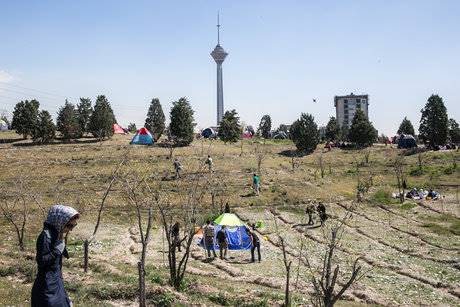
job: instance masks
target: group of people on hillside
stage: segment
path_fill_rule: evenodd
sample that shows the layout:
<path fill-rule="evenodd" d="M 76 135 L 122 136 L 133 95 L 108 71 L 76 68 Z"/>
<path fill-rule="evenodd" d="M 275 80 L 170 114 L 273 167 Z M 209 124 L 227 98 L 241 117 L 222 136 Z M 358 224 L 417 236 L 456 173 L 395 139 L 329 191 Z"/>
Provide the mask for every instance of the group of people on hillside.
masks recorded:
<path fill-rule="evenodd" d="M 215 250 L 216 244 L 219 248 L 220 258 L 221 260 L 227 259 L 227 253 L 229 244 L 226 232 L 226 226 L 222 225 L 221 229 L 215 234 L 215 228 L 211 221 L 207 220 L 205 225 L 203 229 L 203 238 L 204 246 L 207 252 L 207 259 L 211 259 L 217 257 Z M 255 262 L 255 252 L 257 249 L 258 262 L 261 262 L 260 240 L 255 231 L 254 226 L 252 230 L 248 227 L 245 227 L 245 232 L 249 237 L 251 245 L 251 262 Z M 212 254 L 213 257 L 211 257 L 211 252 Z"/>
<path fill-rule="evenodd" d="M 260 195 L 260 176 L 255 173 L 254 172 L 252 179 L 252 187 L 255 195 L 258 196 Z M 183 167 L 178 158 L 174 158 L 173 165 L 175 173 L 175 179 L 177 179 L 181 178 L 181 173 L 183 169 Z M 207 165 L 209 173 L 213 173 L 214 172 L 213 165 L 213 161 L 212 157 L 208 154 L 207 158 L 204 163 Z"/>
<path fill-rule="evenodd" d="M 320 220 L 320 225 L 323 225 L 324 223 L 327 219 L 326 208 L 322 202 L 321 202 L 317 205 L 316 210 L 313 204 L 310 204 L 307 206 L 305 211 L 308 216 L 308 225 L 314 225 L 314 216 L 315 212 L 315 210 L 317 214 Z"/>

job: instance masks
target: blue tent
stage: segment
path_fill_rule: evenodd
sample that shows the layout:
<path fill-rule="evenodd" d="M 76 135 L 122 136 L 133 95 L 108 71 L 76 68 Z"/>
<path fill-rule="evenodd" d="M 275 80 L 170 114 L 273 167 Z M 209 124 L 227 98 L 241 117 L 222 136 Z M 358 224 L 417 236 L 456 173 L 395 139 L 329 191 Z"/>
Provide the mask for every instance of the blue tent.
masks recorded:
<path fill-rule="evenodd" d="M 246 226 L 232 226 L 234 227 L 227 226 L 225 231 L 229 245 L 228 246 L 228 250 L 247 250 L 251 249 L 252 244 L 250 239 L 246 231 Z M 216 236 L 219 230 L 221 230 L 222 226 L 216 224 L 215 229 Z M 204 248 L 204 237 L 199 241 L 199 245 Z M 214 241 L 216 243 L 213 249 L 218 250 L 219 248 L 216 237 Z"/>
<path fill-rule="evenodd" d="M 398 148 L 400 149 L 404 149 L 417 147 L 417 144 L 415 138 L 411 135 L 406 135 L 402 134 L 399 139 L 398 144 Z"/>
<path fill-rule="evenodd" d="M 153 138 L 149 131 L 146 128 L 142 127 L 144 128 L 139 129 L 131 141 L 131 144 L 142 145 L 152 145 L 154 142 Z"/>
<path fill-rule="evenodd" d="M 203 136 L 205 138 L 213 138 L 217 137 L 217 133 L 211 128 L 207 128 L 205 129 L 201 132 L 201 136 Z"/>
<path fill-rule="evenodd" d="M 225 231 L 229 245 L 228 246 L 228 250 L 246 250 L 250 249 L 252 244 L 250 239 L 246 231 L 246 227 L 236 215 L 229 213 L 225 213 L 220 216 L 214 221 L 215 227 L 215 237 L 221 229 L 224 224 L 226 226 Z M 215 244 L 214 249 L 219 249 L 216 237 L 214 239 Z M 204 239 L 202 238 L 198 244 L 204 248 Z"/>

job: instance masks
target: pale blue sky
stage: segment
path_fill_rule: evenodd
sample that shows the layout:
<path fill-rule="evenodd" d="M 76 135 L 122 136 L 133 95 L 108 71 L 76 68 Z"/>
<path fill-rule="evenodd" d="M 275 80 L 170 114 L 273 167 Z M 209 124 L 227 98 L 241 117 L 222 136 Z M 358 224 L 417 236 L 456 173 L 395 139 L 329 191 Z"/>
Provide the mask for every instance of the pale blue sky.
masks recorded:
<path fill-rule="evenodd" d="M 326 124 L 329 116 L 335 116 L 333 97 L 351 92 L 370 94 L 370 118 L 381 133 L 393 134 L 405 115 L 417 129 L 421 110 L 430 94 L 436 93 L 443 97 L 450 117 L 460 120 L 460 1 L 184 1 L 0 1 L 0 108 L 11 111 L 18 100 L 37 98 L 44 108 L 54 114 L 67 96 L 75 104 L 80 96 L 93 98 L 104 93 L 112 103 L 118 121 L 126 126 L 130 121 L 142 126 L 151 98 L 158 96 L 167 114 L 172 101 L 183 96 L 188 97 L 194 109 L 198 128 L 216 124 L 216 66 L 209 54 L 216 44 L 216 12 L 220 9 L 222 26 L 221 43 L 229 54 L 224 64 L 224 102 L 226 110 L 236 108 L 243 121 L 256 126 L 263 114 L 271 114 L 274 125 L 293 122 L 303 111 L 313 114 L 319 126 Z"/>

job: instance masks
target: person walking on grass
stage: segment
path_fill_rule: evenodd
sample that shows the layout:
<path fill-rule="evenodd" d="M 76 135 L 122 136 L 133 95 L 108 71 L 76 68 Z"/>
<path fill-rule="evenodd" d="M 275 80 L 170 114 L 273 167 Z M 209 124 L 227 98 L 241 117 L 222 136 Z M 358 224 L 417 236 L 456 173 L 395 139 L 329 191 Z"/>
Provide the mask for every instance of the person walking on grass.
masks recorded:
<path fill-rule="evenodd" d="M 207 251 L 207 259 L 211 258 L 211 250 L 213 254 L 213 258 L 217 258 L 215 251 L 215 229 L 210 220 L 206 220 L 206 225 L 204 228 L 204 239 L 205 247 Z"/>
<path fill-rule="evenodd" d="M 218 231 L 217 236 L 217 242 L 219 246 L 220 254 L 220 259 L 227 259 L 228 241 L 227 236 L 225 230 L 226 230 L 226 226 L 224 224 L 221 229 Z"/>
<path fill-rule="evenodd" d="M 317 211 L 320 218 L 320 222 L 322 226 L 323 225 L 327 218 L 326 209 L 323 203 L 321 202 L 320 202 L 317 207 Z"/>
<path fill-rule="evenodd" d="M 210 155 L 208 155 L 207 160 L 206 158 L 205 164 L 208 165 L 208 169 L 211 174 L 213 171 L 213 161 Z"/>
<path fill-rule="evenodd" d="M 260 178 L 255 172 L 253 175 L 253 186 L 254 192 L 256 196 L 259 196 L 260 192 Z"/>
<path fill-rule="evenodd" d="M 255 261 L 255 250 L 257 249 L 259 264 L 261 261 L 260 242 L 259 238 L 258 237 L 254 231 L 252 231 L 248 228 L 246 228 L 246 231 L 250 239 L 251 245 L 251 262 L 254 263 Z"/>
<path fill-rule="evenodd" d="M 175 179 L 181 178 L 180 177 L 180 173 L 183 167 L 182 166 L 178 159 L 179 158 L 175 158 L 175 159 L 173 163 L 173 164 L 175 171 Z"/>
<path fill-rule="evenodd" d="M 62 257 L 68 258 L 69 256 L 65 246 L 68 233 L 76 226 L 79 217 L 79 213 L 71 207 L 60 205 L 55 205 L 50 208 L 42 231 L 38 237 L 36 243 L 36 259 L 38 272 L 32 288 L 31 299 L 31 307 L 41 307 L 45 306 L 54 307 L 71 307 L 72 303 L 64 287 L 62 271 Z"/>

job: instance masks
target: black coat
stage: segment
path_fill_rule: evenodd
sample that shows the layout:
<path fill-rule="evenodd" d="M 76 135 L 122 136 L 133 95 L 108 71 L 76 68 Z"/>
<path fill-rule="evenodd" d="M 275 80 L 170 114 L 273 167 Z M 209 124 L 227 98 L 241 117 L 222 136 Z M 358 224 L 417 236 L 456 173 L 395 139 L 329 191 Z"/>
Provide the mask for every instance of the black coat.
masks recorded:
<path fill-rule="evenodd" d="M 54 227 L 46 223 L 45 222 L 44 228 L 38 238 L 36 247 L 37 249 L 36 259 L 38 267 L 38 272 L 32 290 L 32 298 L 31 303 L 32 307 L 36 306 L 45 307 L 68 307 L 71 303 L 64 286 L 62 275 L 62 256 L 68 258 L 68 254 L 65 248 L 62 253 L 56 247 L 58 240 L 59 233 Z"/>

